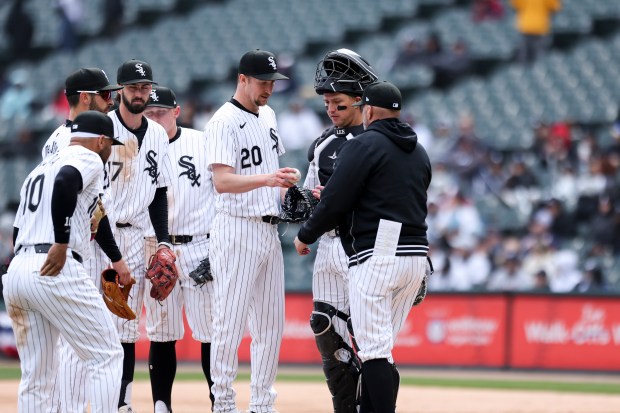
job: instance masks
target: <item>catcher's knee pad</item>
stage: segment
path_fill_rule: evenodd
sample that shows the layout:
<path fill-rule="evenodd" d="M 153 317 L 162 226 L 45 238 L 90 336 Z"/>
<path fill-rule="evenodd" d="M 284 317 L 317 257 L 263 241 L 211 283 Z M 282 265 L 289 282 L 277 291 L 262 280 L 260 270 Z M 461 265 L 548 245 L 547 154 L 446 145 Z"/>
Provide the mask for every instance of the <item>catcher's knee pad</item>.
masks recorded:
<path fill-rule="evenodd" d="M 356 413 L 356 403 L 357 387 L 360 369 L 360 364 L 351 347 L 346 344 L 343 339 L 335 330 L 331 319 L 335 316 L 343 318 L 339 311 L 329 304 L 320 302 L 314 302 L 314 309 L 310 320 L 310 324 L 315 336 L 317 347 L 321 355 L 324 373 L 328 387 L 331 393 L 335 413 Z"/>

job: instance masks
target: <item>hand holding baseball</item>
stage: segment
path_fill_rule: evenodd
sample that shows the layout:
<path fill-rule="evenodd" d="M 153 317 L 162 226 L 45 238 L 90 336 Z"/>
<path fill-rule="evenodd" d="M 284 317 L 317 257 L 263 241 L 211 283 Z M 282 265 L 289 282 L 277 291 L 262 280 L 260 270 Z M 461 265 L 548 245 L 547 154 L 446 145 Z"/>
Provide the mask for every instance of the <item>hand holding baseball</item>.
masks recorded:
<path fill-rule="evenodd" d="M 301 174 L 299 170 L 295 168 L 291 168 L 295 171 L 289 173 L 290 177 L 288 180 L 291 184 L 296 184 L 300 181 L 301 177 Z"/>

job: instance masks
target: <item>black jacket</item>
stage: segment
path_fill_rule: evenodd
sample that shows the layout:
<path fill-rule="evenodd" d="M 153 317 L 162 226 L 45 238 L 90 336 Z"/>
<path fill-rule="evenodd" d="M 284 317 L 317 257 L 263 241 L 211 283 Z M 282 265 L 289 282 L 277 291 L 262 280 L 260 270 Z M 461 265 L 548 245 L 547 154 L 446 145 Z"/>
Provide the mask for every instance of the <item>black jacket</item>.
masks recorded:
<path fill-rule="evenodd" d="M 418 143 L 416 134 L 411 127 L 395 118 L 374 121 L 365 132 L 343 144 L 339 151 L 334 172 L 321 195 L 321 201 L 298 233 L 299 240 L 307 244 L 312 244 L 324 233 L 338 226 L 344 249 L 350 259 L 349 265 L 360 263 L 371 256 L 380 219 L 385 219 L 402 223 L 396 255 L 427 255 L 428 245 L 426 234 L 427 192 L 431 179 L 431 165 L 425 149 Z"/>

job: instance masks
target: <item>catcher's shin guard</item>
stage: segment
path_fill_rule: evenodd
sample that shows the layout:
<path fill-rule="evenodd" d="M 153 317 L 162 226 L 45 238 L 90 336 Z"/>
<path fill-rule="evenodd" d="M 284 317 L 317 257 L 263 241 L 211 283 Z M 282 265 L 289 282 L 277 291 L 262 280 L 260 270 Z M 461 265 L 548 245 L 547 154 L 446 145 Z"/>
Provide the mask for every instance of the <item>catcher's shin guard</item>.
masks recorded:
<path fill-rule="evenodd" d="M 356 413 L 356 399 L 358 380 L 360 372 L 360 363 L 352 348 L 344 342 L 343 338 L 336 332 L 332 322 L 333 317 L 337 316 L 345 320 L 349 317 L 345 314 L 340 312 L 330 305 L 322 302 L 314 302 L 314 309 L 310 320 L 310 324 L 315 336 L 317 347 L 321 355 L 324 373 L 328 387 L 331 393 L 335 413 Z"/>

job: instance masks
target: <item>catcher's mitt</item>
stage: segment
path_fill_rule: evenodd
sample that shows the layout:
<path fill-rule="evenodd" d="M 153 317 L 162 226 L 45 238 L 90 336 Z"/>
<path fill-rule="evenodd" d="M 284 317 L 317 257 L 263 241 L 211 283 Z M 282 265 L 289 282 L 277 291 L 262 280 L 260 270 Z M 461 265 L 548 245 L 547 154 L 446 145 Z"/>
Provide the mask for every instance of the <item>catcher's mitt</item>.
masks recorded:
<path fill-rule="evenodd" d="M 136 316 L 132 309 L 128 306 L 127 301 L 132 285 L 136 283 L 132 277 L 130 284 L 123 286 L 119 285 L 119 274 L 113 269 L 107 269 L 102 272 L 101 276 L 103 293 L 103 298 L 106 305 L 111 312 L 121 318 L 132 320 L 136 318 Z"/>
<path fill-rule="evenodd" d="M 172 251 L 168 248 L 160 248 L 150 257 L 149 264 L 146 271 L 146 279 L 150 280 L 152 284 L 150 292 L 151 297 L 159 301 L 165 300 L 172 290 L 178 279 L 178 273 L 175 266 L 176 257 Z"/>
<path fill-rule="evenodd" d="M 211 273 L 211 269 L 210 264 L 208 257 L 207 257 L 201 261 L 197 268 L 190 272 L 189 276 L 197 285 L 202 287 L 205 283 L 209 281 L 213 281 L 213 277 Z"/>
<path fill-rule="evenodd" d="M 279 216 L 282 222 L 295 223 L 304 223 L 309 217 L 319 201 L 313 196 L 311 190 L 294 185 L 287 190 L 282 206 L 282 210 Z"/>
<path fill-rule="evenodd" d="M 91 233 L 91 241 L 94 239 L 98 230 L 99 224 L 105 215 L 106 217 L 106 212 L 102 202 L 101 197 L 99 197 L 96 202 L 94 210 L 91 217 L 91 223 L 90 227 Z"/>

